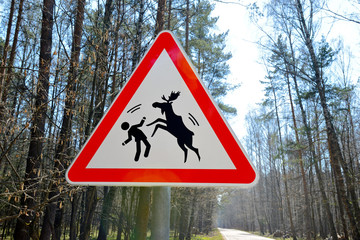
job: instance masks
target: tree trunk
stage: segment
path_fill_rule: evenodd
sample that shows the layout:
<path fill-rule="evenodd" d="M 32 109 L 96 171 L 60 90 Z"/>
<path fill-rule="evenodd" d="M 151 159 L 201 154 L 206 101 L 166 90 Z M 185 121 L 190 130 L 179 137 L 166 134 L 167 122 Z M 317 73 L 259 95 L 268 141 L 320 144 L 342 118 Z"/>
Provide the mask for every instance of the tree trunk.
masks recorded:
<path fill-rule="evenodd" d="M 307 240 L 309 240 L 312 238 L 312 234 L 310 232 L 312 225 L 311 227 L 310 218 L 310 207 L 309 194 L 307 186 L 306 176 L 304 168 L 302 153 L 302 151 L 299 147 L 298 151 L 298 155 L 300 168 L 302 180 L 304 192 L 305 204 L 305 218 L 306 236 Z M 284 58 L 287 71 L 286 76 L 286 81 L 288 89 L 288 92 L 291 110 L 294 129 L 296 142 L 297 145 L 300 146 L 300 140 L 298 130 L 295 113 L 292 97 L 292 96 L 289 77 L 288 72 L 290 72 L 289 68 L 289 64 L 286 59 L 286 57 Z"/>
<path fill-rule="evenodd" d="M 290 226 L 292 234 L 293 240 L 297 240 L 295 227 L 293 221 L 291 206 L 288 187 L 287 174 L 285 166 L 285 163 L 283 151 L 283 146 L 281 129 L 279 116 L 278 112 L 277 99 L 276 93 L 271 79 L 270 78 L 272 90 L 273 92 L 275 109 L 276 119 L 279 137 L 280 145 L 280 149 L 279 149 L 282 162 L 283 179 L 285 188 L 285 195 L 288 212 L 289 216 Z M 310 238 L 307 239 L 310 240 Z"/>
<path fill-rule="evenodd" d="M 2 99 L 2 94 L 5 76 L 5 72 L 7 60 L 7 53 L 9 46 L 11 32 L 12 26 L 13 17 L 15 9 L 15 0 L 12 0 L 11 3 L 9 15 L 9 18 L 7 27 L 7 31 L 4 45 L 3 50 L 3 52 L 0 71 L 0 99 Z"/>
<path fill-rule="evenodd" d="M 169 0 L 168 5 L 168 14 L 167 29 L 171 30 L 169 29 L 171 29 L 171 25 L 172 9 L 172 0 Z"/>
<path fill-rule="evenodd" d="M 21 203 L 22 207 L 27 209 L 27 214 L 22 214 L 18 219 L 14 233 L 14 240 L 25 239 L 29 239 L 31 234 L 36 234 L 31 228 L 35 227 L 34 221 L 36 220 L 38 214 L 35 210 L 37 196 L 36 191 L 39 185 L 38 179 L 39 169 L 42 158 L 42 154 L 45 131 L 45 127 L 47 106 L 51 60 L 52 36 L 53 20 L 54 0 L 44 0 L 41 34 L 39 65 L 39 74 L 36 93 L 32 124 L 31 129 L 30 144 L 26 164 L 26 170 L 25 175 L 24 188 L 28 195 L 27 198 L 23 195 L 21 199 Z"/>
<path fill-rule="evenodd" d="M 309 145 L 310 154 L 311 154 L 313 164 L 315 168 L 316 175 L 318 180 L 322 202 L 323 206 L 324 206 L 327 217 L 327 221 L 329 222 L 330 232 L 334 240 L 337 239 L 337 234 L 331 211 L 330 204 L 327 196 L 325 192 L 325 186 L 323 178 L 322 173 L 319 167 L 318 158 L 316 155 L 313 141 L 311 135 L 311 129 L 308 124 L 307 121 L 306 113 L 303 106 L 302 101 L 300 94 L 300 92 L 298 88 L 296 78 L 294 78 L 295 87 L 301 112 L 303 125 L 304 125 L 306 137 Z"/>
<path fill-rule="evenodd" d="M 352 234 L 355 239 L 360 239 L 360 234 L 358 222 L 354 214 L 353 209 L 357 209 L 357 201 L 350 203 L 345 190 L 346 188 L 342 174 L 342 171 L 340 165 L 344 161 L 338 141 L 336 132 L 332 123 L 332 118 L 328 109 L 328 108 L 325 96 L 325 88 L 317 83 L 318 93 L 319 91 L 321 105 L 323 109 L 323 114 L 325 119 L 328 142 L 330 157 L 330 163 L 334 172 L 335 179 L 338 189 L 338 193 L 340 196 L 341 203 L 340 201 L 339 204 L 343 203 L 349 219 L 352 231 Z M 349 174 L 344 168 L 344 175 Z M 350 195 L 352 195 L 352 192 L 350 188 Z"/>
<path fill-rule="evenodd" d="M 48 198 L 52 199 L 48 204 L 46 208 L 40 239 L 41 240 L 49 239 L 54 229 L 61 229 L 62 211 L 58 208 L 59 204 L 58 202 L 59 198 L 59 185 L 64 183 L 56 180 L 62 179 L 65 163 L 66 152 L 70 142 L 71 136 L 72 120 L 74 112 L 76 91 L 77 73 L 77 69 L 79 65 L 80 47 L 83 27 L 84 11 L 85 0 L 78 0 L 77 5 L 77 13 L 75 22 L 70 64 L 69 73 L 66 90 L 65 105 L 62 119 L 62 123 L 59 138 L 57 142 L 55 153 L 54 176 L 52 177 L 53 181 Z M 55 239 L 60 239 L 61 232 L 54 236 Z M 58 228 L 55 227 L 55 219 L 57 219 L 57 223 Z"/>
<path fill-rule="evenodd" d="M 97 203 L 97 188 L 93 186 L 92 187 L 88 187 L 87 190 L 85 200 L 85 209 L 82 218 L 81 222 L 79 240 L 89 240 L 91 227 L 92 222 L 95 210 Z"/>
<path fill-rule="evenodd" d="M 332 236 L 334 240 L 337 239 L 337 234 L 333 218 L 330 207 L 329 201 L 327 196 L 325 192 L 325 185 L 323 180 L 322 173 L 319 167 L 318 163 L 318 159 L 316 156 L 314 144 L 311 135 L 311 129 L 308 124 L 307 119 L 306 113 L 303 106 L 301 94 L 298 86 L 296 72 L 297 71 L 294 65 L 292 71 L 292 78 L 293 78 L 296 95 L 298 99 L 298 104 L 300 109 L 302 122 L 304 127 L 307 140 L 310 152 L 312 162 L 315 168 L 316 175 L 319 183 L 320 192 L 323 206 L 324 206 L 327 217 L 329 224 L 331 236 Z M 291 55 L 292 59 L 295 59 L 295 56 L 292 43 L 290 40 L 290 45 Z"/>
<path fill-rule="evenodd" d="M 157 17 L 156 16 L 155 33 L 154 31 L 155 36 L 159 34 L 164 28 L 164 12 L 166 4 L 166 1 L 164 0 L 158 0 Z"/>
<path fill-rule="evenodd" d="M 186 0 L 186 10 L 185 27 L 185 51 L 188 55 L 189 53 L 189 33 L 190 29 L 189 31 L 190 17 L 190 9 L 189 11 L 190 5 L 190 0 Z"/>
<path fill-rule="evenodd" d="M 113 102 L 118 91 L 116 88 L 117 84 L 118 81 L 119 83 L 119 79 L 117 79 L 117 69 L 118 57 L 119 37 L 119 31 L 123 20 L 124 12 L 121 7 L 122 6 L 119 1 L 116 6 L 117 6 L 117 17 L 115 25 L 116 25 L 114 35 L 115 35 L 114 42 L 115 42 L 114 47 L 114 54 L 113 73 L 112 79 L 111 94 L 111 102 Z"/>
<path fill-rule="evenodd" d="M 81 193 L 74 193 L 73 196 L 73 198 L 71 202 L 71 213 L 70 224 L 70 228 L 69 239 L 72 240 L 76 240 L 77 238 L 77 223 L 76 223 L 78 212 L 80 196 L 81 196 Z"/>
<path fill-rule="evenodd" d="M 185 189 L 187 188 L 181 190 L 180 192 L 181 196 L 179 198 L 180 211 L 179 222 L 179 227 L 178 225 L 179 231 L 179 240 L 185 240 L 189 222 L 189 202 L 187 198 L 187 197 L 189 194 L 189 189 Z"/>
<path fill-rule="evenodd" d="M 322 108 L 326 126 L 326 130 L 329 150 L 330 156 L 330 163 L 332 168 L 334 172 L 335 180 L 338 185 L 338 192 L 343 203 L 348 216 L 352 231 L 352 234 L 355 239 L 360 239 L 360 234 L 358 221 L 354 215 L 353 209 L 358 209 L 358 203 L 354 202 L 350 203 L 350 202 L 347 198 L 345 190 L 346 188 L 342 174 L 342 171 L 340 166 L 344 161 L 339 143 L 337 137 L 335 129 L 333 125 L 332 118 L 330 111 L 328 108 L 327 101 L 325 94 L 325 85 L 321 78 L 320 67 L 316 56 L 311 37 L 306 21 L 304 17 L 302 3 L 298 0 L 297 1 L 297 7 L 298 15 L 303 35 L 307 49 L 309 52 L 312 66 L 315 73 L 315 79 L 314 79 L 316 86 L 320 99 L 320 104 Z M 345 175 L 349 173 L 343 168 Z M 350 194 L 352 194 L 352 188 L 349 189 Z"/>
<path fill-rule="evenodd" d="M 340 202 L 342 201 L 340 197 L 341 196 L 339 192 L 339 187 L 336 181 L 335 182 L 336 195 L 337 199 L 338 205 L 339 216 L 341 223 L 344 235 L 344 236 L 346 239 L 347 240 L 349 239 L 347 228 L 347 225 L 344 212 L 343 204 Z"/>
<path fill-rule="evenodd" d="M 12 47 L 10 53 L 9 62 L 7 66 L 7 74 L 0 74 L 0 77 L 2 77 L 2 79 L 0 78 L 1 83 L 0 88 L 0 97 L 1 95 L 0 102 L 0 132 L 2 132 L 2 122 L 6 117 L 6 112 L 7 112 L 5 108 L 9 86 L 11 81 L 13 77 L 13 72 L 12 74 L 15 58 L 17 45 L 20 28 L 21 20 L 22 20 L 23 8 L 24 0 L 20 0 L 19 5 L 17 20 L 14 34 Z M 6 53 L 6 51 L 4 48 L 4 53 Z M 9 19 L 10 22 L 13 19 Z M 10 27 L 11 30 L 11 26 L 7 26 Z M 7 56 L 2 56 L 5 57 Z"/>
<path fill-rule="evenodd" d="M 133 72 L 138 63 L 140 59 L 141 51 L 142 33 L 142 28 L 145 10 L 144 7 L 144 0 L 140 0 L 139 12 L 139 16 L 136 25 L 136 29 L 134 45 L 134 49 L 132 59 L 132 70 Z"/>
<path fill-rule="evenodd" d="M 117 231 L 117 236 L 116 240 L 121 240 L 122 236 L 122 233 L 124 229 L 125 223 L 125 209 L 126 203 L 127 189 L 129 188 L 125 187 L 122 187 L 121 198 L 121 205 L 119 217 L 117 224 L 118 222 Z"/>
<path fill-rule="evenodd" d="M 108 65 L 108 51 L 109 39 L 110 21 L 112 13 L 112 0 L 106 0 L 105 7 L 103 22 L 104 24 L 102 40 L 100 48 L 100 51 L 96 52 L 97 54 L 95 66 L 96 69 L 93 80 L 92 92 L 89 115 L 88 120 L 85 131 L 87 136 L 90 131 L 92 116 L 93 118 L 93 126 L 96 126 L 99 122 L 104 113 L 106 94 L 107 96 L 107 83 L 109 78 Z M 85 201 L 88 207 L 85 211 L 85 215 L 81 225 L 80 240 L 87 240 L 89 237 L 91 224 L 97 203 L 97 192 L 96 187 L 88 187 Z M 95 97 L 95 106 L 93 109 L 93 101 Z M 96 74 L 98 69 L 100 70 L 100 74 Z"/>
<path fill-rule="evenodd" d="M 190 197 L 192 197 L 191 204 L 191 206 L 189 222 L 188 228 L 186 236 L 186 240 L 191 240 L 192 232 L 192 230 L 194 226 L 195 210 L 196 206 L 197 190 L 198 189 L 194 189 L 192 195 L 194 195 Z"/>
<path fill-rule="evenodd" d="M 105 195 L 103 203 L 101 216 L 99 229 L 98 240 L 106 240 L 107 238 L 108 233 L 110 224 L 110 216 L 114 199 L 115 199 L 116 193 L 118 188 L 114 186 L 111 186 L 110 189 L 106 195 Z"/>
<path fill-rule="evenodd" d="M 153 190 L 149 187 L 140 187 L 139 198 L 138 207 L 137 205 L 136 221 L 134 231 L 134 239 L 137 240 L 146 240 L 148 223 L 150 210 L 151 196 L 151 190 Z"/>

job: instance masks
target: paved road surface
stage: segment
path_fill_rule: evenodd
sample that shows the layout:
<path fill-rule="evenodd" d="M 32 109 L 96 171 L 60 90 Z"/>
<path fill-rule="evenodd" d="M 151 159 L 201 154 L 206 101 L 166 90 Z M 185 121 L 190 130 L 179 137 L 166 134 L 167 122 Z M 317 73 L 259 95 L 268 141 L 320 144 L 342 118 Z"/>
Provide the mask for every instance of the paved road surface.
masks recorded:
<path fill-rule="evenodd" d="M 225 229 L 219 228 L 219 229 L 225 240 L 272 240 L 274 239 L 259 236 L 251 234 L 250 233 L 238 230 L 230 229 Z"/>

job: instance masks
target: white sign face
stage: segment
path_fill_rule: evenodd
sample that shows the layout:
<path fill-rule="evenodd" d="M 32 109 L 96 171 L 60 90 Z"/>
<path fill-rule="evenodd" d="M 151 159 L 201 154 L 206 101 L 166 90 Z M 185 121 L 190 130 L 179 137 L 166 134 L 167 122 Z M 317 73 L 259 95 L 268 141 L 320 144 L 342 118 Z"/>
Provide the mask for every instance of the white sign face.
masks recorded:
<path fill-rule="evenodd" d="M 126 111 L 120 116 L 87 166 L 87 168 L 148 168 L 185 169 L 235 169 L 234 165 L 218 139 L 204 115 L 190 92 L 166 51 L 164 50 L 159 57 L 126 107 Z M 179 145 L 178 141 L 181 141 L 181 137 L 172 135 L 169 131 L 159 127 L 152 137 L 152 134 L 157 126 L 164 126 L 170 128 L 172 119 L 167 119 L 167 115 L 177 115 L 175 119 L 182 119 L 174 126 L 182 131 L 190 131 L 194 134 L 189 138 L 192 142 L 192 146 L 198 149 L 200 160 L 195 152 L 185 145 L 188 153 L 186 163 L 184 157 L 185 153 Z M 140 143 L 140 155 L 138 161 L 134 160 L 137 148 L 136 137 L 132 136 L 132 140 L 124 146 L 121 145 L 128 137 L 128 130 L 122 130 L 121 125 L 125 122 L 132 126 L 140 123 L 144 116 L 146 119 L 143 124 L 138 130 L 143 132 L 150 146 L 148 157 L 144 157 L 146 146 L 142 140 Z M 167 100 L 172 92 L 180 92 L 179 96 L 174 100 L 169 103 L 162 99 L 163 95 Z M 163 109 L 152 107 L 154 103 L 164 104 Z M 157 119 L 161 119 L 166 122 L 158 122 L 150 126 L 146 126 Z M 167 104 L 172 107 L 165 110 Z"/>
<path fill-rule="evenodd" d="M 72 184 L 105 185 L 126 185 L 149 186 L 159 185 L 186 186 L 238 186 L 247 187 L 255 184 L 257 179 L 255 170 L 249 161 L 239 142 L 204 86 L 199 79 L 186 55 L 170 32 L 162 32 L 156 39 L 122 90 L 116 98 L 89 138 L 76 158 L 70 166 L 66 174 L 67 181 Z"/>

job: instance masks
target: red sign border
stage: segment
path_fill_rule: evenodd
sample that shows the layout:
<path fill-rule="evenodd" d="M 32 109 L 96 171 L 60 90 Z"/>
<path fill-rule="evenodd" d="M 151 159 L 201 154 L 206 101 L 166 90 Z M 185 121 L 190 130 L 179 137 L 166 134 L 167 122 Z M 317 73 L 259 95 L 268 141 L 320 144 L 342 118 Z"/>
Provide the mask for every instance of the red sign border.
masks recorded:
<path fill-rule="evenodd" d="M 223 185 L 252 185 L 256 183 L 257 177 L 256 171 L 248 159 L 240 144 L 233 133 L 203 85 L 200 81 L 190 62 L 181 47 L 177 42 L 171 32 L 167 31 L 163 31 L 157 37 L 130 78 L 125 86 L 118 95 L 89 138 L 71 165 L 66 173 L 66 178 L 69 183 L 74 184 L 99 185 L 136 185 L 140 186 L 147 185 L 206 185 L 210 184 Z M 236 169 L 136 169 L 118 168 L 114 169 L 110 168 L 85 168 L 89 163 L 119 117 L 158 58 L 164 49 L 166 50 L 183 79 L 215 133 L 222 145 L 232 161 Z"/>

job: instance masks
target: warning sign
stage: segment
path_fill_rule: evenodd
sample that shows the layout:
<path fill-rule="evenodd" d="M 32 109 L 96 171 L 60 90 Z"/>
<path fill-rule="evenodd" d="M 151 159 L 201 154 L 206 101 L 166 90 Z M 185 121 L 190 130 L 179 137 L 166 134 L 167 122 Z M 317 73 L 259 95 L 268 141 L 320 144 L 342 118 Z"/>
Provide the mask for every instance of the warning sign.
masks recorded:
<path fill-rule="evenodd" d="M 198 77 L 186 55 L 174 37 L 170 32 L 166 31 L 159 34 L 122 90 L 116 98 L 69 168 L 66 175 L 68 182 L 75 184 L 102 185 L 133 185 L 144 186 L 157 185 L 226 186 L 248 186 L 256 183 L 256 173 L 236 137 Z"/>

